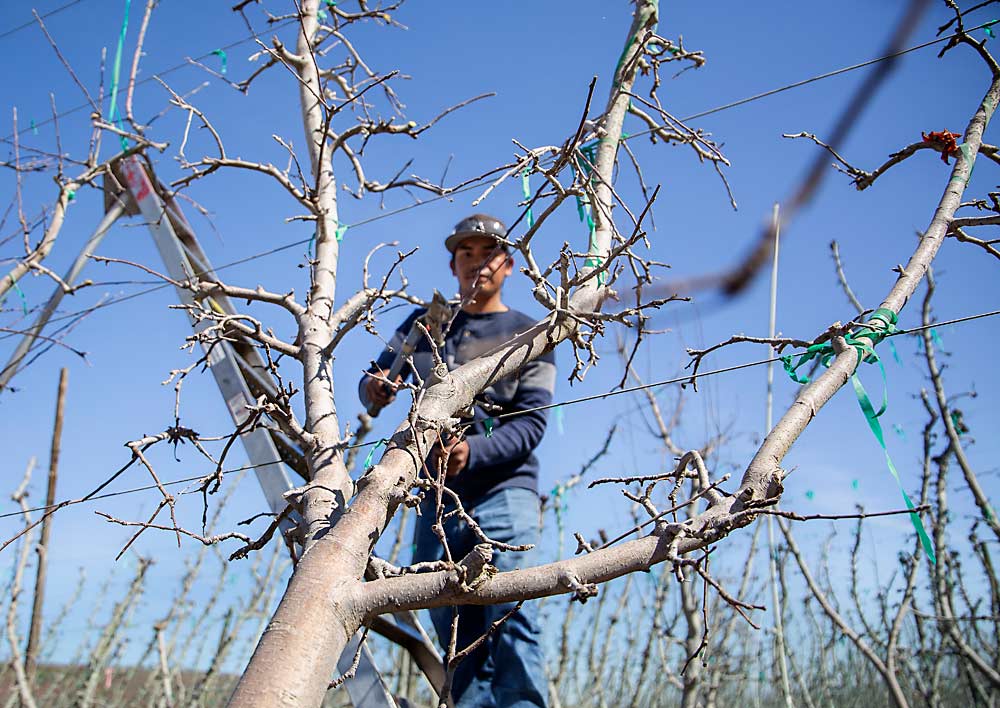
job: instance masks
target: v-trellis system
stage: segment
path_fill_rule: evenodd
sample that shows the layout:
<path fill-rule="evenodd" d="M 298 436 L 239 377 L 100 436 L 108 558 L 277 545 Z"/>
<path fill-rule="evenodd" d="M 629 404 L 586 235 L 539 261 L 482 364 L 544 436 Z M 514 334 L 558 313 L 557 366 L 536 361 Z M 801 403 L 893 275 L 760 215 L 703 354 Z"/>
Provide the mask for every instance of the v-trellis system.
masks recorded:
<path fill-rule="evenodd" d="M 64 281 L 71 286 L 112 225 L 123 216 L 141 215 L 150 230 L 168 275 L 176 281 L 184 282 L 197 275 L 204 280 L 216 281 L 212 267 L 178 204 L 150 173 L 149 167 L 139 155 L 130 155 L 113 164 L 115 179 L 105 177 L 105 216 L 65 276 Z M 249 342 L 239 339 L 215 343 L 208 351 L 208 364 L 234 422 L 239 428 L 249 416 L 246 406 L 254 403 L 261 394 L 275 394 L 275 386 L 256 347 Z M 277 431 L 255 428 L 241 433 L 240 438 L 271 511 L 278 515 L 287 506 L 283 494 L 295 486 L 291 472 L 308 482 L 308 472 L 303 454 L 295 443 Z M 338 672 L 348 673 L 357 659 L 355 675 L 344 683 L 354 708 L 393 708 L 397 705 L 378 671 L 373 656 L 359 633 L 348 644 L 338 662 Z M 371 628 L 381 635 L 406 648 L 432 685 L 439 688 L 444 678 L 440 659 L 434 646 L 411 612 L 394 614 L 395 621 L 386 617 L 377 618 Z M 21 342 L 0 377 L 0 388 L 12 377 L 62 299 L 63 289 L 59 286 Z M 218 312 L 233 316 L 238 313 L 224 294 L 203 297 L 203 302 Z M 192 305 L 196 299 L 188 289 L 177 287 L 176 291 L 183 305 Z M 199 323 L 191 321 L 196 329 L 211 326 L 208 322 Z"/>

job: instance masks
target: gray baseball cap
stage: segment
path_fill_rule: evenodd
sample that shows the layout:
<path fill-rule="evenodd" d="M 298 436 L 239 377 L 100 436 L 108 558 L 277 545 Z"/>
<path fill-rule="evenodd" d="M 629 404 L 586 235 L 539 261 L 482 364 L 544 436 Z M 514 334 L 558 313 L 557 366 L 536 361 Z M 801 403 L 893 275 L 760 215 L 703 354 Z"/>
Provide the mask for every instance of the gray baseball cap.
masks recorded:
<path fill-rule="evenodd" d="M 506 238 L 507 230 L 503 222 L 497 218 L 486 214 L 478 213 L 467 217 L 458 222 L 451 233 L 445 240 L 445 246 L 450 253 L 454 253 L 459 243 L 466 238 L 473 236 L 482 236 L 498 238 Z"/>

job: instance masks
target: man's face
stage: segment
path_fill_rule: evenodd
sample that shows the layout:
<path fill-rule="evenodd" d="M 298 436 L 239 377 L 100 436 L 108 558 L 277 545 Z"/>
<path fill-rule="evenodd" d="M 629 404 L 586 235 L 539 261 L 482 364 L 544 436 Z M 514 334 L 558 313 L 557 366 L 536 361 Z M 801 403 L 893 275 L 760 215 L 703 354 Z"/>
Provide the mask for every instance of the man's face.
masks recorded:
<path fill-rule="evenodd" d="M 513 259 L 497 246 L 497 242 L 492 238 L 485 236 L 471 236 L 461 241 L 456 248 L 451 263 L 452 272 L 458 278 L 460 294 L 465 298 L 475 292 L 474 298 L 488 300 L 499 292 L 505 279 L 512 273 Z"/>

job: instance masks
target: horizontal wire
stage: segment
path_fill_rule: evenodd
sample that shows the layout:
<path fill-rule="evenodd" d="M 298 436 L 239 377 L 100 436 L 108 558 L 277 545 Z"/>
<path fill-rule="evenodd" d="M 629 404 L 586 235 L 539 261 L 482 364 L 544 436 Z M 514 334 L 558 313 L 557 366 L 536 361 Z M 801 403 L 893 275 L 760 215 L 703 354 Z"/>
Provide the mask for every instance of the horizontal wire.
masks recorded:
<path fill-rule="evenodd" d="M 36 20 L 31 20 L 0 33 L 0 40 L 12 35 L 20 31 L 36 24 Z M 39 19 L 47 18 L 84 1 L 82 0 L 72 0 L 63 5 L 39 16 Z"/>
<path fill-rule="evenodd" d="M 718 374 L 739 370 L 773 362 L 779 361 L 783 358 L 779 356 L 708 371 L 701 373 L 695 373 L 664 380 L 606 392 L 536 407 L 499 414 L 491 417 L 495 419 L 507 418 L 550 409 L 563 405 L 570 405 L 604 399 L 610 397 L 681 382 L 693 382 L 697 379 Z"/>
<path fill-rule="evenodd" d="M 963 33 L 955 33 L 919 44 L 887 55 L 844 67 L 760 93 L 685 117 L 680 119 L 681 123 L 717 113 L 815 82 L 892 59 L 942 42 L 949 41 Z M 649 134 L 668 127 L 665 125 L 631 134 L 622 140 L 628 140 Z M 965 34 L 994 25 L 999 21 L 993 20 L 963 31 Z"/>
<path fill-rule="evenodd" d="M 742 99 L 680 119 L 686 121 L 720 112 L 789 90 L 890 59 L 955 38 L 961 33 L 956 32 L 950 35 L 932 40 L 888 55 L 845 67 Z M 156 76 L 163 76 L 190 65 L 187 60 L 135 82 L 136 87 L 154 80 Z M 91 103 L 83 103 L 37 123 L 35 127 L 44 126 L 60 118 L 90 107 Z M 240 45 L 257 37 L 256 33 L 219 48 L 225 51 Z M 298 22 L 296 17 L 270 27 L 269 31 L 277 30 Z M 994 25 L 998 22 L 994 20 L 966 30 L 965 34 Z M 660 130 L 663 126 L 632 134 L 626 140 Z M 196 56 L 196 61 L 210 58 L 218 49 Z M 53 14 L 74 4 L 70 3 L 49 13 Z M 32 129 L 28 127 L 17 131 L 18 136 Z M 13 133 L 1 140 L 9 143 Z M 11 31 L 17 31 L 33 23 L 28 23 Z"/>
<path fill-rule="evenodd" d="M 96 311 L 170 287 L 171 283 L 148 280 L 136 280 L 132 284 L 149 284 L 155 282 L 160 283 L 147 289 L 121 296 L 93 306 L 50 318 L 49 323 L 60 321 Z M 444 199 L 479 187 L 482 180 L 478 178 L 475 183 L 462 187 L 443 195 L 439 195 L 346 225 L 351 228 L 367 225 L 373 222 L 393 216 L 411 209 Z M 313 241 L 313 236 L 287 243 L 287 244 L 213 267 L 209 271 L 193 273 L 197 276 L 212 273 L 269 256 Z M 0 336 L 0 341 L 16 335 L 18 333 L 11 333 Z"/>
<path fill-rule="evenodd" d="M 768 363 L 780 361 L 788 355 L 783 355 L 777 357 L 746 363 L 709 371 L 607 392 L 532 408 L 514 411 L 493 416 L 496 419 L 506 418 L 549 409 L 564 405 L 568 405 L 602 399 L 621 394 L 635 392 L 647 389 L 676 383 L 691 382 L 698 378 L 738 370 Z M 909 334 L 933 328 L 947 326 L 993 316 L 1000 315 L 1000 310 L 986 312 L 902 330 L 897 330 L 885 335 L 887 337 Z"/>
<path fill-rule="evenodd" d="M 186 60 L 166 69 L 154 73 L 145 78 L 136 80 L 134 86 L 140 86 L 191 65 L 190 61 Z M 44 120 L 36 121 L 33 128 L 37 128 L 52 123 L 61 118 L 91 107 L 92 103 L 86 102 L 61 112 Z M 253 34 L 205 53 L 194 58 L 195 62 L 211 58 L 218 51 L 226 51 L 257 38 L 258 34 Z M 277 30 L 298 22 L 298 18 L 293 18 L 268 28 L 268 32 Z M 0 141 L 10 143 L 15 133 L 11 133 Z M 32 129 L 31 126 L 16 131 L 17 135 L 21 135 Z M 110 100 L 111 96 L 105 96 L 103 100 Z"/>
<path fill-rule="evenodd" d="M 1000 314 L 1000 310 L 995 310 L 974 315 L 928 324 L 906 329 L 899 329 L 886 335 L 889 337 L 913 333 L 937 327 L 942 327 L 997 315 Z"/>
<path fill-rule="evenodd" d="M 506 418 L 549 409 L 563 405 L 570 405 L 604 399 L 610 397 L 676 383 L 686 382 L 778 361 L 784 357 L 779 356 L 665 380 L 578 398 L 536 407 L 493 416 L 495 419 Z M 0 514 L 0 519 L 21 515 L 25 513 L 49 510 L 107 498 L 156 489 L 157 485 L 153 484 L 134 488 L 107 493 L 79 500 L 70 500 L 51 505 L 32 508 L 26 510 Z M 903 335 L 937 327 L 943 327 L 993 316 L 1000 315 L 1000 310 L 986 312 L 893 332 L 886 335 L 888 337 Z M 224 476 L 233 473 L 275 464 L 270 462 L 224 470 L 219 473 Z M 165 487 L 203 479 L 210 475 L 200 475 L 161 483 Z M 378 440 L 344 447 L 345 450 L 355 449 L 377 445 L 384 441 Z"/>
<path fill-rule="evenodd" d="M 19 511 L 0 514 L 0 519 L 18 516 L 28 513 L 62 508 L 79 504 L 138 492 L 151 490 L 160 488 L 155 484 L 149 485 L 96 495 L 76 500 L 68 500 L 50 505 L 40 506 Z M 275 464 L 270 462 L 223 470 L 220 474 L 225 475 Z M 167 487 L 199 480 L 211 475 L 202 475 L 164 482 L 160 486 Z"/>

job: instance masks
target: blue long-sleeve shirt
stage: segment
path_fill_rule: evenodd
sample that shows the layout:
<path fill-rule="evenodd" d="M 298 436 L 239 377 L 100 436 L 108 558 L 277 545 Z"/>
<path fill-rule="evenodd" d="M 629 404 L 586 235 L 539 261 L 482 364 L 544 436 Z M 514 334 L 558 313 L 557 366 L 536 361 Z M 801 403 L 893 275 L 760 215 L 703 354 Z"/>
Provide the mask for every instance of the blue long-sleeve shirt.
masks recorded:
<path fill-rule="evenodd" d="M 500 414 L 547 405 L 552 402 L 555 383 L 554 353 L 550 351 L 523 367 L 519 372 L 488 387 L 476 400 L 493 405 L 485 411 L 479 404 L 474 407 L 474 423 L 465 431 L 470 453 L 467 466 L 447 483 L 469 508 L 487 494 L 508 487 L 520 487 L 537 491 L 539 464 L 533 452 L 542 439 L 546 425 L 546 412 L 539 411 L 498 419 Z M 447 335 L 441 354 L 449 369 L 453 369 L 507 341 L 535 324 L 533 319 L 515 310 L 502 312 L 475 314 L 459 311 Z M 419 308 L 402 323 L 376 361 L 381 369 L 388 370 L 416 319 L 426 311 Z M 434 364 L 427 338 L 421 338 L 413 355 L 413 365 L 424 380 Z M 359 385 L 359 394 L 363 404 L 369 404 L 364 387 L 369 377 L 363 377 Z M 493 418 L 492 434 L 487 438 L 486 418 Z M 409 366 L 403 368 L 404 378 L 413 375 Z"/>

